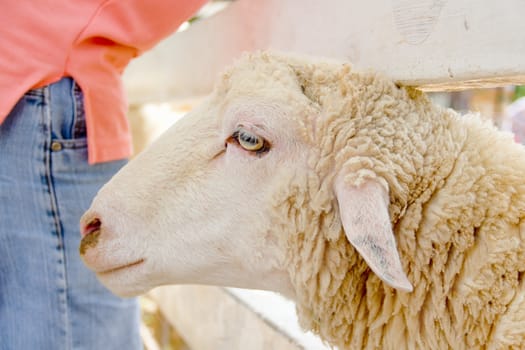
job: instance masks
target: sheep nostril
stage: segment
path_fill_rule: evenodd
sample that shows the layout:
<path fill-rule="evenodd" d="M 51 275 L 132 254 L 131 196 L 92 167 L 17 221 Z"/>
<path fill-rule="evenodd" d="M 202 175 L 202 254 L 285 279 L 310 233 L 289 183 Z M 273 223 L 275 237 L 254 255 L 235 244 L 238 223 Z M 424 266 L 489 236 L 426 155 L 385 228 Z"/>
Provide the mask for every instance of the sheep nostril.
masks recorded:
<path fill-rule="evenodd" d="M 83 227 L 81 235 L 84 237 L 95 232 L 100 230 L 101 224 L 101 223 L 100 219 L 96 218 L 94 218 L 87 224 Z"/>

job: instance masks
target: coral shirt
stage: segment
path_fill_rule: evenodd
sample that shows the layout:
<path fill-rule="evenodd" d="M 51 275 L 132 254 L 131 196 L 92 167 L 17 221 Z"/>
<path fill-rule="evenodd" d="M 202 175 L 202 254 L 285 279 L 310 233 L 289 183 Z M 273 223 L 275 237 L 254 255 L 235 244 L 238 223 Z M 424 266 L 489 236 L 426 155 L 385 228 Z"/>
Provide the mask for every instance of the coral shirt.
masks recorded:
<path fill-rule="evenodd" d="M 3 0 L 0 15 L 0 46 L 2 50 L 0 57 L 0 124 L 25 92 L 57 81 L 66 76 L 72 77 L 83 90 L 87 124 L 89 163 L 108 161 L 128 157 L 131 152 L 131 141 L 126 115 L 127 105 L 121 80 L 121 74 L 131 59 L 136 57 L 172 32 L 202 6 L 206 0 L 49 0 Z"/>

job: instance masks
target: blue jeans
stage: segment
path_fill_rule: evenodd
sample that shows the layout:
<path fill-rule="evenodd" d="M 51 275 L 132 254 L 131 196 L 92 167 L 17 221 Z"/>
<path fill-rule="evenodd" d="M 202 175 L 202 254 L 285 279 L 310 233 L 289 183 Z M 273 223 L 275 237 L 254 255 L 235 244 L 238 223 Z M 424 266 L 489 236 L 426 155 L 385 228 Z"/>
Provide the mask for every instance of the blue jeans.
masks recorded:
<path fill-rule="evenodd" d="M 0 349 L 13 350 L 38 349 L 48 350 L 73 349 L 141 349 L 142 345 L 139 333 L 140 316 L 136 299 L 120 299 L 111 294 L 81 262 L 78 251 L 80 238 L 78 221 L 100 187 L 124 164 L 125 160 L 92 165 L 87 164 L 86 133 L 82 93 L 72 79 L 64 78 L 58 82 L 26 93 L 0 127 Z"/>

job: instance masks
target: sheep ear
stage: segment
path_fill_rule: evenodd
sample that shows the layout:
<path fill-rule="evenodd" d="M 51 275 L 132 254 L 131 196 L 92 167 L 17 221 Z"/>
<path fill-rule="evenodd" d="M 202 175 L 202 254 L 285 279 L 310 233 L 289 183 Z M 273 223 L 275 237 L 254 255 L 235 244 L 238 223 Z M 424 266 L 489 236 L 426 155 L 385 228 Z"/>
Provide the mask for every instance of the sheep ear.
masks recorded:
<path fill-rule="evenodd" d="M 392 229 L 388 211 L 389 201 L 387 191 L 383 185 L 377 181 L 372 179 L 366 180 L 359 186 L 347 185 L 342 179 L 335 182 L 335 190 L 338 202 L 342 224 L 347 238 L 364 259 L 375 274 L 383 281 L 395 289 L 411 292 L 413 288 L 403 270 Z"/>

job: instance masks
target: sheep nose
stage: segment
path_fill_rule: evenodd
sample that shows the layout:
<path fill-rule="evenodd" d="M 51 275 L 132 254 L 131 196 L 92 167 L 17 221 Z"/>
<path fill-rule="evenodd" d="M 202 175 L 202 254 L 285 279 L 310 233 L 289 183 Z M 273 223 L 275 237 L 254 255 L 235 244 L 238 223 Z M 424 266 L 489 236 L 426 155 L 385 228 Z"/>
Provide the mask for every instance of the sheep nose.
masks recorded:
<path fill-rule="evenodd" d="M 82 237 L 79 249 L 80 254 L 83 255 L 86 253 L 87 249 L 91 248 L 97 245 L 98 241 L 101 231 L 101 226 L 102 224 L 99 218 L 93 218 L 86 224 L 81 226 L 81 233 Z"/>
<path fill-rule="evenodd" d="M 100 230 L 101 226 L 101 222 L 99 218 L 95 217 L 96 218 L 93 218 L 86 224 L 81 228 L 81 235 L 83 238 L 95 232 Z"/>

